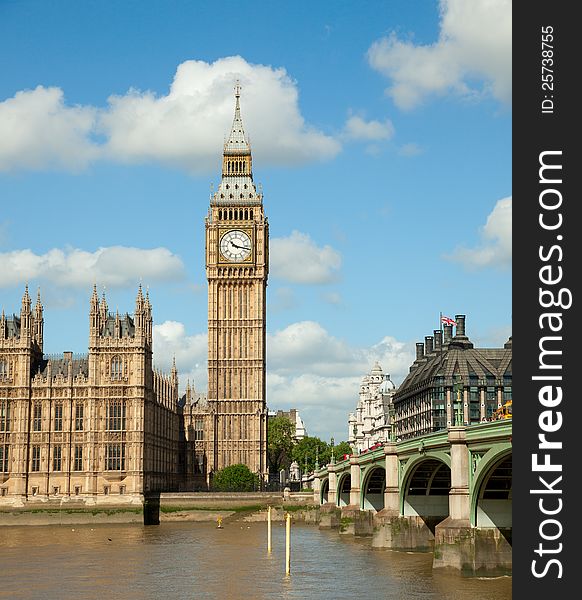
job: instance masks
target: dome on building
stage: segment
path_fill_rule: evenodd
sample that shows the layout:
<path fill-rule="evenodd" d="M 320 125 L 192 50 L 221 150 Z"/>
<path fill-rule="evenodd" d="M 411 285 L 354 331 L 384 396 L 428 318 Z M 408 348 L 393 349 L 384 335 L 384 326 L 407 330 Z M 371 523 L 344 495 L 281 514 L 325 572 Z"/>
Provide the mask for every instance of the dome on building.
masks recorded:
<path fill-rule="evenodd" d="M 370 373 L 372 375 L 382 375 L 383 373 L 383 371 L 378 361 L 376 361 Z"/>
<path fill-rule="evenodd" d="M 382 394 L 386 394 L 391 392 L 395 390 L 396 388 L 395 384 L 392 381 L 389 374 L 386 374 L 383 382 L 382 383 L 380 387 L 380 391 Z"/>

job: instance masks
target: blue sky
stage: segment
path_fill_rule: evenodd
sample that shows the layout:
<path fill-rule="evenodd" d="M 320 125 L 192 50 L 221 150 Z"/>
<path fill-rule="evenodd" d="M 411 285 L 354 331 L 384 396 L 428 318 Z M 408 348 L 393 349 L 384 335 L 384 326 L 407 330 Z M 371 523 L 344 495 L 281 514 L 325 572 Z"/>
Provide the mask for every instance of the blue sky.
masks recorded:
<path fill-rule="evenodd" d="M 346 439 L 348 412 L 356 407 L 359 382 L 376 360 L 400 384 L 414 358 L 414 345 L 438 327 L 438 314 L 467 314 L 467 333 L 478 346 L 502 345 L 511 333 L 511 5 L 507 0 L 448 0 L 272 3 L 158 1 L 2 1 L 0 9 L 0 305 L 7 313 L 18 312 L 25 283 L 41 292 L 45 308 L 45 353 L 87 352 L 89 299 L 94 281 L 106 294 L 110 309 L 132 313 L 138 282 L 149 287 L 155 319 L 154 362 L 166 369 L 175 354 L 184 387 L 188 378 L 199 390 L 206 390 L 207 297 L 204 264 L 204 222 L 212 186 L 219 183 L 222 144 L 232 122 L 234 80 L 242 81 L 242 118 L 253 148 L 255 182 L 262 184 L 271 237 L 271 270 L 268 289 L 268 404 L 271 409 L 298 407 L 309 434 Z"/>

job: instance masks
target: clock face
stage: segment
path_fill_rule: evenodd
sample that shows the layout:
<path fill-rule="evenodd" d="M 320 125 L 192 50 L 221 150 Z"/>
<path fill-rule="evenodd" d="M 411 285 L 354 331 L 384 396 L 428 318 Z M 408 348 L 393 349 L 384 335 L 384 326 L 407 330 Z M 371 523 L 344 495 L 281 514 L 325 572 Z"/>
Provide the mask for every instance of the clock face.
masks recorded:
<path fill-rule="evenodd" d="M 220 250 L 223 257 L 232 262 L 243 262 L 248 258 L 251 252 L 251 240 L 249 236 L 246 232 L 239 230 L 230 230 L 220 239 Z"/>

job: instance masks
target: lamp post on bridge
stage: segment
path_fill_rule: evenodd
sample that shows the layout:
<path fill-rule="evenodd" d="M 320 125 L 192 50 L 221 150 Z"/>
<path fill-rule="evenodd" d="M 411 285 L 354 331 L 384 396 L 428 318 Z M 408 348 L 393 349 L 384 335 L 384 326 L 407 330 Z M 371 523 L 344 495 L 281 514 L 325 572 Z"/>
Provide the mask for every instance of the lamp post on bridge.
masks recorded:
<path fill-rule="evenodd" d="M 462 396 L 463 384 L 461 376 L 455 376 L 455 381 L 453 385 L 453 390 L 454 398 L 456 395 L 456 403 L 457 405 L 455 409 L 455 425 L 460 426 L 464 425 L 463 414 L 463 405 Z"/>

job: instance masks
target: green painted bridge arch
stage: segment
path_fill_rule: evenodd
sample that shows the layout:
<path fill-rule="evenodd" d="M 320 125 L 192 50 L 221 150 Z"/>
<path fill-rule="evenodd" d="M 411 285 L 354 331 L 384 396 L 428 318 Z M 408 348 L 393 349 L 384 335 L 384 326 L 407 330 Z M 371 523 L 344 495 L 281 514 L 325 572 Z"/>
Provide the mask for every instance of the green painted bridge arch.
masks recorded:
<path fill-rule="evenodd" d="M 455 426 L 417 438 L 398 442 L 388 442 L 382 447 L 327 466 L 314 474 L 314 500 L 327 508 L 321 511 L 327 520 L 320 527 L 340 527 L 343 518 L 351 524 L 339 530 L 354 535 L 372 535 L 372 546 L 405 550 L 434 551 L 433 569 L 450 568 L 488 574 L 511 572 L 512 556 L 511 546 L 512 534 L 512 425 L 510 419 L 465 426 Z"/>
<path fill-rule="evenodd" d="M 511 528 L 511 485 L 512 477 L 511 444 L 512 428 L 510 419 L 461 427 L 455 427 L 401 442 L 389 443 L 373 451 L 358 455 L 319 470 L 315 475 L 318 482 L 315 500 L 320 504 L 331 503 L 338 507 L 359 506 L 360 510 L 377 512 L 392 506 L 400 516 L 452 517 L 469 521 L 472 526 Z M 447 498 L 454 504 L 446 509 Z M 454 501 L 450 499 L 452 489 Z"/>
<path fill-rule="evenodd" d="M 337 498 L 336 503 L 338 507 L 348 506 L 350 504 L 351 486 L 351 475 L 350 471 L 341 473 L 342 474 L 338 475 L 337 492 Z"/>
<path fill-rule="evenodd" d="M 375 462 L 368 465 L 362 472 L 362 479 L 360 499 L 360 510 L 370 511 L 370 510 L 378 512 L 384 508 L 384 502 L 386 475 L 386 471 L 385 466 L 378 462 Z"/>
<path fill-rule="evenodd" d="M 508 442 L 502 442 L 492 446 L 485 453 L 472 452 L 470 498 L 470 519 L 471 525 L 479 527 L 495 527 L 501 530 L 511 529 L 512 493 L 512 444 Z"/>
<path fill-rule="evenodd" d="M 425 519 L 429 519 L 433 522 L 444 519 L 449 513 L 448 499 L 451 487 L 451 456 L 444 451 L 423 452 L 420 456 L 407 460 L 402 468 L 399 500 L 400 512 L 401 516 L 419 516 Z"/>

